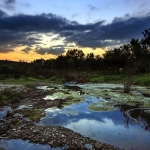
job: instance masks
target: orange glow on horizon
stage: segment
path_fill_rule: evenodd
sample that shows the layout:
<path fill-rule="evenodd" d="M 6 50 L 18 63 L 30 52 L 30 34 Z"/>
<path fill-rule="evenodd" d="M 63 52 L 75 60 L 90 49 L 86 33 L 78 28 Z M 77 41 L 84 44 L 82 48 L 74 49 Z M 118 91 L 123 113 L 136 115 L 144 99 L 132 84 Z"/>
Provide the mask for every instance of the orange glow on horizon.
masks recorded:
<path fill-rule="evenodd" d="M 22 51 L 21 52 L 21 48 L 17 48 L 14 52 L 5 53 L 1 53 L 0 56 L 0 60 L 4 60 L 19 61 L 29 62 L 33 61 L 37 59 L 41 59 L 41 58 L 45 60 L 49 59 L 53 59 L 57 58 L 57 56 L 50 54 L 46 54 L 42 55 L 37 53 L 33 51 L 28 52 L 30 53 L 26 53 Z M 91 48 L 81 48 L 75 47 L 77 48 L 73 47 L 75 48 L 67 48 L 65 49 L 66 51 L 70 49 L 78 49 L 83 51 L 86 56 L 89 53 L 93 53 L 95 55 L 101 55 L 105 53 L 105 50 L 104 50 L 100 48 L 98 48 L 94 50 Z"/>
<path fill-rule="evenodd" d="M 58 57 L 50 54 L 43 54 L 45 55 L 38 54 L 34 52 L 27 53 L 15 51 L 16 52 L 2 53 L 0 55 L 0 60 L 4 60 L 19 61 L 30 62 L 35 60 L 37 59 L 41 59 L 41 58 L 46 60 L 47 59 L 54 58 Z"/>

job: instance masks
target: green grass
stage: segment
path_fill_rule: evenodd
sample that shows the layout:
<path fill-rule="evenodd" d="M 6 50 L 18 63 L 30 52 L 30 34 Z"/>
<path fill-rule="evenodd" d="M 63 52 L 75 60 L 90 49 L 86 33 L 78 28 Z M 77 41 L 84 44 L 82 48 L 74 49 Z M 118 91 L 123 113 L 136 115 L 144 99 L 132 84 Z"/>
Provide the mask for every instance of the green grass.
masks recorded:
<path fill-rule="evenodd" d="M 14 91 L 10 88 L 8 89 L 6 89 L 0 92 L 0 105 L 2 105 L 12 103 L 12 104 L 15 103 L 19 103 L 21 98 L 22 98 L 22 95 L 19 93 Z"/>
<path fill-rule="evenodd" d="M 10 83 L 17 84 L 30 85 L 36 83 L 43 82 L 47 83 L 52 82 L 58 83 L 62 83 L 65 81 L 63 79 L 55 77 L 48 78 L 44 78 L 40 77 L 39 78 L 27 77 L 22 77 L 18 79 L 10 78 L 8 78 L 1 80 L 0 79 L 1 83 L 10 84 Z"/>
<path fill-rule="evenodd" d="M 60 84 L 65 82 L 66 81 L 62 78 L 57 77 L 55 76 L 48 78 L 44 78 L 41 76 L 37 77 L 39 78 L 27 77 L 22 77 L 18 79 L 11 78 L 1 79 L 0 82 L 2 83 L 11 84 L 9 83 L 17 84 L 21 84 L 26 86 L 29 85 L 41 82 L 46 83 L 60 83 Z M 126 76 L 124 75 L 102 75 L 91 73 L 88 77 L 87 82 L 96 83 L 123 83 L 125 79 Z M 144 75 L 138 75 L 134 77 L 134 84 L 141 85 L 150 85 L 150 74 L 146 74 Z"/>
<path fill-rule="evenodd" d="M 139 75 L 134 77 L 134 83 L 139 85 L 143 85 L 150 86 L 150 74 L 147 74 L 143 75 Z"/>
<path fill-rule="evenodd" d="M 89 76 L 88 80 L 90 81 L 88 82 L 97 83 L 103 83 L 104 81 L 104 76 L 95 75 L 90 75 L 92 76 Z"/>
<path fill-rule="evenodd" d="M 88 82 L 99 83 L 105 83 L 103 82 L 107 83 L 110 82 L 115 83 L 113 82 L 121 83 L 123 80 L 124 76 L 122 75 L 105 75 L 101 76 L 103 75 L 93 74 L 95 75 L 90 75 L 88 79 L 90 81 Z"/>

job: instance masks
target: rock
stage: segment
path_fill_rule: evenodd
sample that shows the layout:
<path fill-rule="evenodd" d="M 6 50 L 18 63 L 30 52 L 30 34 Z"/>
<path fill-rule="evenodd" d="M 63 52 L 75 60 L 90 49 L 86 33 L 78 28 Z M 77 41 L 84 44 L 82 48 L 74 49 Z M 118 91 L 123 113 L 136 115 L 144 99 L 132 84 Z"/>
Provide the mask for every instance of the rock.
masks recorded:
<path fill-rule="evenodd" d="M 54 142 L 53 144 L 53 141 L 47 143 L 51 146 L 53 146 Z"/>
<path fill-rule="evenodd" d="M 144 112 L 149 115 L 150 115 L 150 110 L 145 110 Z"/>
<path fill-rule="evenodd" d="M 142 92 L 141 94 L 146 97 L 150 97 L 150 94 L 145 92 Z"/>
<path fill-rule="evenodd" d="M 94 147 L 97 149 L 99 149 L 103 148 L 103 145 L 97 142 L 94 144 Z"/>
<path fill-rule="evenodd" d="M 85 146 L 88 150 L 92 150 L 93 147 L 92 144 L 85 144 Z"/>

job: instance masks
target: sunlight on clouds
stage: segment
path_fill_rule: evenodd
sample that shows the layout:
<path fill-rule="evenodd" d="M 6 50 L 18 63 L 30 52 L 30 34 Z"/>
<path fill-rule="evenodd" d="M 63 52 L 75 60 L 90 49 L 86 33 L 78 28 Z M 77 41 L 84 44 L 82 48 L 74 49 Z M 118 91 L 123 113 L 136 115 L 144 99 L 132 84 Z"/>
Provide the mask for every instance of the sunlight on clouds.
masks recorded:
<path fill-rule="evenodd" d="M 38 46 L 41 46 L 43 48 L 52 47 L 50 46 L 64 45 L 64 38 L 61 38 L 57 35 L 59 34 L 40 34 L 42 38 L 41 41 L 42 39 L 41 43 L 43 43 Z"/>
<path fill-rule="evenodd" d="M 0 59 L 3 60 L 19 61 L 31 62 L 32 61 L 36 59 L 42 59 L 40 58 L 47 60 L 45 59 L 56 58 L 56 56 L 49 54 L 42 55 L 38 54 L 37 53 L 33 51 L 29 51 L 29 53 L 26 53 L 20 50 L 22 50 L 22 47 L 15 49 L 15 51 L 13 52 L 5 53 L 1 53 L 0 55 Z"/>
<path fill-rule="evenodd" d="M 21 50 L 25 49 L 25 47 L 17 47 L 14 51 L 14 52 L 5 53 L 1 53 L 0 55 L 0 59 L 3 60 L 7 60 L 18 61 L 22 60 L 20 61 L 30 62 L 36 59 L 41 59 L 41 58 L 46 60 L 52 58 L 57 58 L 57 56 L 56 55 L 48 54 L 43 54 L 43 55 L 36 53 L 35 48 L 37 47 L 32 47 L 31 50 L 30 50 L 26 52 Z M 69 47 L 64 47 L 66 52 L 69 50 L 73 49 L 77 49 L 82 50 L 85 54 L 86 56 L 89 53 L 94 53 L 94 55 L 101 55 L 106 52 L 104 51 L 106 50 L 100 49 L 102 48 L 97 48 L 94 50 L 91 48 L 83 48 L 68 46 Z"/>

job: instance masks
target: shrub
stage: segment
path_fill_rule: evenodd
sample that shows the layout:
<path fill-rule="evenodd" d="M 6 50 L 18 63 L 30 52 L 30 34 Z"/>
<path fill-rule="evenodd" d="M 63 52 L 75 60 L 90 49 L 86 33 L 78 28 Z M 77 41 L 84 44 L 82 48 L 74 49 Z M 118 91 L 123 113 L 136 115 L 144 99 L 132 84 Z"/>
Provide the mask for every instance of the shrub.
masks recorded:
<path fill-rule="evenodd" d="M 3 93 L 0 93 L 0 105 L 4 104 L 7 98 Z"/>

